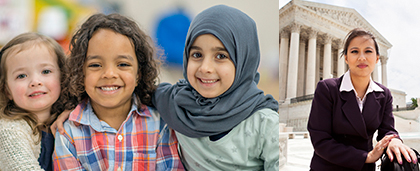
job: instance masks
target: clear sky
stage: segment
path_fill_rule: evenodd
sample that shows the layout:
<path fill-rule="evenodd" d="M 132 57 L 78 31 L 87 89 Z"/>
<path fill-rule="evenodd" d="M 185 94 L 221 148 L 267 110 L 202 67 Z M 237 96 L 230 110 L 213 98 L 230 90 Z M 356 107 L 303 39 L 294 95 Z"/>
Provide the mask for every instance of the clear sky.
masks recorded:
<path fill-rule="evenodd" d="M 355 9 L 360 14 L 383 36 L 394 46 L 388 51 L 389 58 L 387 64 L 388 84 L 388 88 L 403 91 L 407 94 L 406 98 L 409 102 L 411 97 L 420 98 L 420 54 L 417 53 L 420 52 L 420 1 L 404 0 L 320 0 L 307 0 L 310 1 Z M 281 8 L 291 0 L 279 0 L 279 8 Z"/>

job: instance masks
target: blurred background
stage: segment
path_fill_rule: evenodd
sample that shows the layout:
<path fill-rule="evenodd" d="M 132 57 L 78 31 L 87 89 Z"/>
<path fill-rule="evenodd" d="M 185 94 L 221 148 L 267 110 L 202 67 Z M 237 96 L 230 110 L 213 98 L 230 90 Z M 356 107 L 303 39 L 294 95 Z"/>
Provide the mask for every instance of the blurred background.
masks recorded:
<path fill-rule="evenodd" d="M 68 48 L 71 37 L 80 24 L 84 22 L 90 15 L 98 12 L 107 14 L 114 13 L 119 13 L 127 16 L 133 19 L 139 24 L 141 29 L 145 30 L 152 38 L 157 46 L 162 47 L 165 58 L 163 68 L 161 69 L 160 82 L 168 82 L 173 83 L 183 78 L 182 73 L 182 57 L 184 44 L 189 25 L 193 18 L 200 12 L 214 5 L 223 4 L 239 9 L 247 14 L 254 19 L 257 25 L 258 31 L 261 54 L 261 59 L 259 71 L 261 75 L 259 87 L 264 90 L 266 94 L 272 94 L 278 101 L 279 93 L 278 89 L 279 37 L 278 12 L 279 0 L 273 0 L 258 1 L 252 0 L 214 0 L 210 1 L 200 0 L 156 0 L 152 1 L 144 0 L 0 0 L 0 47 L 4 46 L 10 39 L 19 34 L 30 31 L 34 31 L 52 37 L 65 49 L 68 55 Z"/>

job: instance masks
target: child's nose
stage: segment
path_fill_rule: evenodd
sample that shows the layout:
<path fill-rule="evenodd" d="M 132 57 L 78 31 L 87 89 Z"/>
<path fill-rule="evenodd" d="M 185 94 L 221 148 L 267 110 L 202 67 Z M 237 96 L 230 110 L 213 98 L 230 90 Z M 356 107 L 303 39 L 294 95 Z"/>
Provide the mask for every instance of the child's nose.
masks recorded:
<path fill-rule="evenodd" d="M 42 86 L 43 84 L 41 80 L 42 79 L 37 78 L 39 77 L 34 77 L 31 79 L 30 86 L 31 87 Z"/>
<path fill-rule="evenodd" d="M 204 60 L 203 60 L 201 65 L 199 69 L 201 72 L 208 73 L 212 73 L 214 70 L 214 65 L 215 65 L 213 61 L 210 57 L 206 57 L 208 58 L 204 58 Z"/>
<path fill-rule="evenodd" d="M 103 74 L 103 78 L 115 78 L 117 74 L 116 73 L 116 68 L 111 66 L 107 67 L 106 67 Z"/>

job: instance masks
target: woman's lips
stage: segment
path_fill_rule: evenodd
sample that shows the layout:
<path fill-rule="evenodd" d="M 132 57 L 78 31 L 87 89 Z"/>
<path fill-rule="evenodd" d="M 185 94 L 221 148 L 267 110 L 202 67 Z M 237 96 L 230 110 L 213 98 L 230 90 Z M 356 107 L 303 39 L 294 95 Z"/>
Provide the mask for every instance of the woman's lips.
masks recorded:
<path fill-rule="evenodd" d="M 369 65 L 364 64 L 360 64 L 358 65 L 357 66 L 357 67 L 361 68 L 365 68 Z"/>

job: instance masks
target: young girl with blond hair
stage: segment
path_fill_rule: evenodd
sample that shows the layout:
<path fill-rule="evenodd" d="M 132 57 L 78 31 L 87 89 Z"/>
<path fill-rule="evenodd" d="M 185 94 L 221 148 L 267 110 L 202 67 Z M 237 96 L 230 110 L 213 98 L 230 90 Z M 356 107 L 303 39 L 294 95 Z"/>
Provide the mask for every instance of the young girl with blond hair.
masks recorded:
<path fill-rule="evenodd" d="M 49 126 L 63 110 L 63 100 L 57 100 L 64 97 L 61 93 L 61 89 L 64 72 L 64 61 L 65 55 L 60 45 L 54 40 L 48 37 L 35 33 L 24 33 L 10 40 L 0 51 L 0 57 L 1 61 L 0 66 L 0 170 L 53 170 L 52 165 L 52 155 L 54 138 L 49 131 Z"/>

